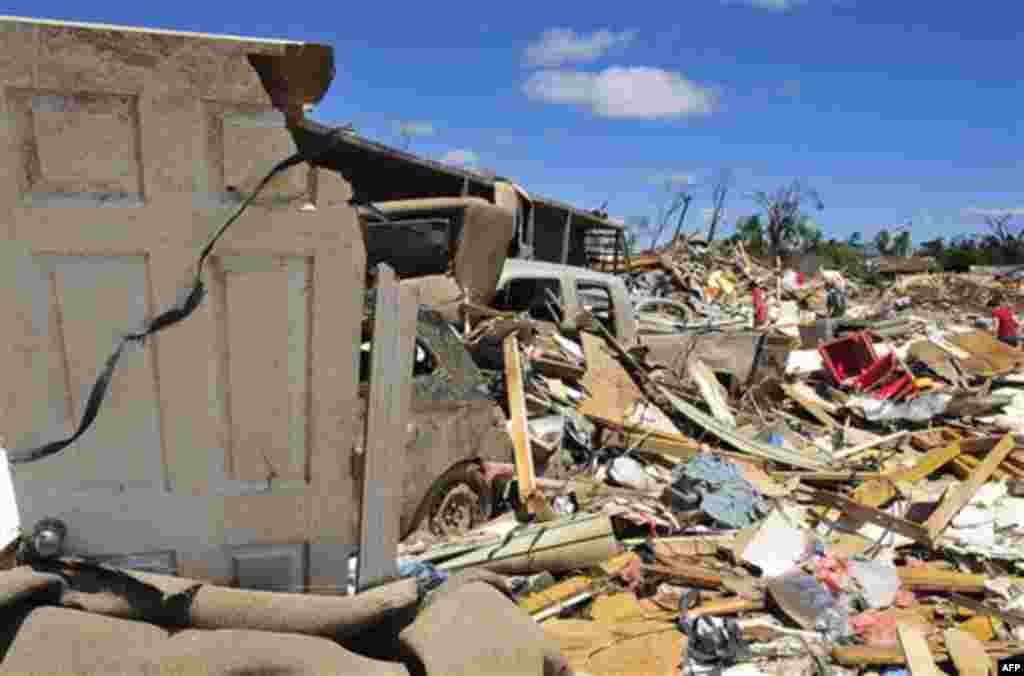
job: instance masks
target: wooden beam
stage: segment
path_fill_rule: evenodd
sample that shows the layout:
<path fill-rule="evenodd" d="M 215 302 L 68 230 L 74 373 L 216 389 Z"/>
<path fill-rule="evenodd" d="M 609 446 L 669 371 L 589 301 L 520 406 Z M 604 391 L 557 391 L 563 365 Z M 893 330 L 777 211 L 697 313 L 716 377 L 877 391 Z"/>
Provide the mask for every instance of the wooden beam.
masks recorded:
<path fill-rule="evenodd" d="M 907 663 L 912 676 L 942 676 L 936 664 L 927 640 L 918 628 L 903 622 L 897 624 L 897 630 L 902 648 L 906 656 Z"/>
<path fill-rule="evenodd" d="M 643 564 L 641 569 L 679 581 L 683 581 L 685 584 L 710 589 L 720 589 L 723 584 L 723 578 L 717 571 L 703 566 L 677 563 L 673 562 L 671 565 L 651 564 Z"/>
<path fill-rule="evenodd" d="M 926 565 L 913 567 L 896 567 L 903 588 L 913 591 L 953 592 L 968 593 L 981 593 L 985 592 L 986 575 L 966 573 Z M 1013 584 L 1024 584 L 1024 578 L 1008 578 Z"/>
<path fill-rule="evenodd" d="M 1012 434 L 1007 434 L 971 473 L 965 482 L 947 491 L 946 495 L 935 512 L 927 519 L 924 525 L 933 543 L 937 539 L 955 516 L 970 500 L 985 482 L 986 483 L 1002 461 L 1008 456 L 1015 446 L 1015 441 Z"/>
<path fill-rule="evenodd" d="M 841 426 L 829 413 L 816 402 L 806 397 L 795 386 L 783 383 L 780 387 L 786 395 L 801 405 L 806 411 L 827 428 L 831 430 Z"/>
<path fill-rule="evenodd" d="M 510 418 L 510 430 L 515 452 L 515 464 L 517 473 L 519 496 L 522 504 L 526 505 L 530 496 L 536 489 L 536 479 L 528 428 L 525 399 L 522 377 L 522 368 L 518 340 L 515 334 L 509 334 L 503 341 L 505 376 Z"/>
<path fill-rule="evenodd" d="M 899 534 L 923 544 L 929 544 L 928 534 L 925 528 L 918 524 L 892 515 L 887 512 L 857 502 L 838 494 L 815 489 L 807 491 L 813 500 L 820 504 L 837 509 L 857 520 L 871 523 Z"/>
<path fill-rule="evenodd" d="M 505 376 L 510 418 L 510 431 L 514 447 L 520 504 L 541 521 L 550 521 L 558 518 L 539 489 L 538 490 L 531 444 L 529 435 L 524 388 L 522 378 L 522 368 L 517 335 L 511 332 L 503 341 Z"/>
<path fill-rule="evenodd" d="M 889 435 L 877 438 L 850 448 L 844 449 L 833 454 L 834 461 L 840 461 L 858 454 L 865 451 L 875 448 L 883 444 L 898 440 L 908 435 L 909 431 L 901 431 Z"/>
<path fill-rule="evenodd" d="M 416 288 L 399 285 L 394 272 L 389 266 L 382 264 L 377 267 L 377 283 L 371 363 L 370 388 L 366 425 L 358 564 L 358 588 L 362 590 L 380 584 L 396 575 L 397 546 L 400 533 L 400 514 L 404 496 L 403 475 L 395 469 L 404 466 L 412 388 L 412 376 L 417 324 L 418 296 Z"/>
<path fill-rule="evenodd" d="M 726 399 L 724 387 L 720 384 L 712 370 L 700 358 L 692 357 L 686 364 L 687 372 L 691 379 L 696 383 L 705 402 L 709 407 L 713 416 L 719 421 L 732 427 L 736 427 L 736 421 Z"/>

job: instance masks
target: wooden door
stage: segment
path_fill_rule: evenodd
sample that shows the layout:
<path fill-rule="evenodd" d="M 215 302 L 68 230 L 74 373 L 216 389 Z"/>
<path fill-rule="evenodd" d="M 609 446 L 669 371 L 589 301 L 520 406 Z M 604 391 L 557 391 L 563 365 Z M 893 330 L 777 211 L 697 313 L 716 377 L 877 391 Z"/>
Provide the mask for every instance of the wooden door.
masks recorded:
<path fill-rule="evenodd" d="M 134 564 L 213 581 L 251 586 L 331 591 L 346 585 L 348 557 L 358 542 L 359 498 L 350 462 L 357 433 L 357 360 L 365 255 L 346 183 L 299 165 L 275 183 L 223 238 L 206 276 L 210 294 L 194 315 L 123 357 L 98 420 L 86 436 L 55 457 L 15 467 L 14 479 L 24 526 L 51 515 L 67 522 L 71 551 L 96 556 L 132 555 Z M 3 21 L 0 25 L 0 220 L 7 236 L 0 252 L 0 307 L 3 311 L 0 369 L 6 390 L 0 402 L 0 432 L 12 452 L 66 436 L 78 422 L 88 390 L 120 334 L 169 306 L 188 282 L 199 248 L 239 199 L 272 164 L 295 151 L 246 57 L 249 52 L 280 53 L 284 44 L 43 22 Z"/>

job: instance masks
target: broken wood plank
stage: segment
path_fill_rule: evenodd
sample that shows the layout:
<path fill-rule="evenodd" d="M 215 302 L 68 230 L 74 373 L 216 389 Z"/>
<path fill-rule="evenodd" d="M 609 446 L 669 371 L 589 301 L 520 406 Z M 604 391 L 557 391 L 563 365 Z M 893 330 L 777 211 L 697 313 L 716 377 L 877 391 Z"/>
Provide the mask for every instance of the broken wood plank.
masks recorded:
<path fill-rule="evenodd" d="M 899 646 L 852 645 L 850 646 L 837 646 L 832 649 L 831 656 L 836 663 L 846 667 L 901 665 L 907 664 L 907 659 L 904 650 Z M 939 662 L 948 662 L 949 658 L 947 652 L 935 650 L 932 654 L 934 659 Z"/>
<path fill-rule="evenodd" d="M 935 448 L 927 452 L 913 467 L 897 470 L 887 475 L 888 480 L 897 481 L 915 482 L 923 480 L 961 454 L 962 450 L 960 442 L 954 442 L 948 446 Z"/>
<path fill-rule="evenodd" d="M 932 542 L 937 539 L 955 516 L 970 500 L 980 488 L 988 480 L 1004 458 L 1008 456 L 1015 446 L 1015 441 L 1012 434 L 1007 434 L 974 470 L 964 483 L 949 490 L 937 509 L 926 521 L 924 525 Z"/>
<path fill-rule="evenodd" d="M 600 338 L 584 332 L 581 337 L 586 363 L 586 372 L 580 383 L 591 394 L 580 403 L 579 410 L 581 414 L 598 422 L 615 428 L 634 432 L 641 437 L 650 433 L 662 440 L 673 440 L 685 448 L 698 445 L 683 434 L 662 410 L 649 401 L 630 375 L 608 350 Z"/>
<path fill-rule="evenodd" d="M 687 363 L 687 372 L 690 377 L 697 385 L 702 397 L 709 407 L 714 417 L 724 424 L 736 427 L 736 420 L 728 405 L 725 391 L 712 370 L 704 362 L 697 358 L 691 358 Z"/>
<path fill-rule="evenodd" d="M 552 520 L 556 516 L 537 487 L 533 455 L 528 426 L 525 397 L 522 378 L 523 374 L 518 339 L 514 332 L 505 337 L 503 341 L 505 376 L 510 419 L 509 426 L 514 447 L 519 496 L 521 505 L 543 521 Z"/>
<path fill-rule="evenodd" d="M 822 471 L 818 472 L 804 471 L 783 471 L 781 472 L 771 472 L 770 476 L 779 480 L 784 481 L 795 478 L 805 481 L 835 483 L 833 482 L 845 483 L 853 481 L 868 481 L 880 479 L 883 475 L 877 472 L 837 471 Z"/>
<path fill-rule="evenodd" d="M 981 593 L 985 591 L 985 584 L 989 577 L 982 574 L 963 573 L 956 571 L 938 568 L 934 566 L 923 565 L 911 567 L 901 566 L 897 568 L 902 587 L 912 591 L 952 592 L 971 593 Z M 1015 584 L 1024 584 L 1024 578 L 1016 577 L 1010 577 L 1010 581 Z"/>
<path fill-rule="evenodd" d="M 950 597 L 958 606 L 968 609 L 974 613 L 997 618 L 1011 624 L 1019 626 L 1024 625 L 1024 613 L 1008 610 L 1002 610 L 997 608 L 993 608 L 983 603 L 957 593 L 951 593 Z"/>
<path fill-rule="evenodd" d="M 967 471 L 963 475 L 966 480 L 974 470 L 981 465 L 982 460 L 977 457 L 969 455 L 964 455 L 957 459 L 957 463 L 960 468 Z M 998 481 L 1007 480 L 1013 476 L 1009 473 L 1002 468 L 1002 464 L 1006 463 L 1009 459 L 1004 459 L 1003 463 L 992 472 L 991 478 Z"/>
<path fill-rule="evenodd" d="M 596 566 L 621 553 L 622 548 L 616 537 L 610 517 L 605 514 L 588 515 L 581 514 L 563 518 L 553 523 L 542 524 L 515 532 L 512 536 L 493 546 L 488 545 L 440 564 L 437 568 L 454 572 L 469 568 L 480 568 L 505 575 L 527 575 L 545 571 L 553 573 L 569 572 Z"/>
<path fill-rule="evenodd" d="M 898 635 L 912 676 L 942 676 L 933 657 L 932 652 L 925 637 L 917 627 L 901 622 L 897 626 Z"/>
<path fill-rule="evenodd" d="M 944 631 L 945 646 L 960 676 L 990 676 L 992 663 L 981 641 L 970 634 L 961 630 L 951 628 Z"/>
<path fill-rule="evenodd" d="M 831 655 L 836 662 L 844 666 L 872 666 L 899 665 L 908 663 L 904 652 L 899 646 L 881 646 L 858 645 L 854 646 L 838 646 L 833 649 Z M 1019 642 L 984 642 L 984 648 L 990 657 L 999 658 L 1021 654 L 1024 650 L 1024 646 Z M 945 649 L 936 642 L 930 642 L 933 658 L 938 662 L 947 662 L 951 659 Z"/>
<path fill-rule="evenodd" d="M 417 325 L 418 295 L 416 287 L 399 285 L 393 270 L 384 263 L 377 268 L 377 284 L 371 357 L 370 396 L 368 405 L 363 473 L 362 500 L 358 562 L 358 586 L 360 590 L 377 585 L 396 576 L 397 547 L 400 534 L 400 512 L 404 494 L 403 476 L 394 469 L 404 465 L 411 402 L 413 362 Z"/>
<path fill-rule="evenodd" d="M 661 385 L 654 385 L 659 389 L 660 393 L 679 414 L 689 419 L 731 446 L 751 455 L 814 471 L 825 469 L 825 462 L 800 453 L 761 443 L 740 434 L 735 428 L 723 424 L 683 400 Z"/>
<path fill-rule="evenodd" d="M 732 615 L 747 612 L 763 610 L 766 606 L 765 599 L 746 599 L 739 597 L 730 597 L 732 598 L 717 599 L 706 602 L 687 613 L 688 617 Z"/>
<path fill-rule="evenodd" d="M 678 581 L 682 581 L 689 585 L 712 589 L 720 589 L 723 584 L 723 578 L 717 571 L 702 566 L 676 563 L 669 564 L 646 564 L 642 566 L 643 570 L 659 574 Z"/>
<path fill-rule="evenodd" d="M 912 467 L 896 470 L 873 481 L 867 481 L 856 488 L 851 497 L 855 502 L 870 507 L 878 507 L 896 497 L 895 483 L 900 482 L 914 483 L 923 480 L 942 467 L 958 458 L 962 451 L 958 441 L 944 448 L 933 448 Z"/>
<path fill-rule="evenodd" d="M 806 394 L 804 390 L 808 390 L 813 394 L 813 390 L 802 383 L 785 384 L 784 383 L 779 385 L 787 396 L 798 403 L 810 414 L 827 428 L 831 430 L 842 426 L 824 408 Z M 798 385 L 802 385 L 803 389 L 796 387 Z"/>
<path fill-rule="evenodd" d="M 902 431 L 874 439 L 850 448 L 843 449 L 832 454 L 835 461 L 841 461 L 861 453 L 902 438 L 908 435 L 909 431 Z"/>
<path fill-rule="evenodd" d="M 582 576 L 575 576 L 554 585 L 546 589 L 531 594 L 520 600 L 517 604 L 531 615 L 561 603 L 579 594 L 590 591 L 595 587 L 594 582 L 590 577 Z"/>
<path fill-rule="evenodd" d="M 899 534 L 920 543 L 926 544 L 930 542 L 927 530 L 920 525 L 902 518 L 896 517 L 881 510 L 859 503 L 840 495 L 817 489 L 808 489 L 808 493 L 815 502 L 835 508 L 859 521 L 871 523 Z"/>
<path fill-rule="evenodd" d="M 814 458 L 759 442 L 741 435 L 734 427 L 722 424 L 672 393 L 667 387 L 653 381 L 642 366 L 633 357 L 598 321 L 592 324 L 599 331 L 616 355 L 631 367 L 652 397 L 657 400 L 659 407 L 663 405 L 672 407 L 675 412 L 691 420 L 730 445 L 749 454 L 787 464 L 804 469 L 815 470 L 827 469 L 825 461 Z M 591 359 L 588 351 L 588 379 L 591 374 Z M 586 350 L 588 338 L 594 338 L 583 333 L 584 346 Z"/>

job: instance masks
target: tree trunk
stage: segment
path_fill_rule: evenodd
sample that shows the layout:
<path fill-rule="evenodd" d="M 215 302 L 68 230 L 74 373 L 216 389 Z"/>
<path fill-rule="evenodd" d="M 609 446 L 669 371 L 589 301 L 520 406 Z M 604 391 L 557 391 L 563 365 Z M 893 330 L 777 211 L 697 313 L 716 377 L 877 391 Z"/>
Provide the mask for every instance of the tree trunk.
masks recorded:
<path fill-rule="evenodd" d="M 672 241 L 673 245 L 678 239 L 681 233 L 682 228 L 684 224 L 686 215 L 692 198 L 686 197 L 684 200 L 683 208 L 677 223 L 677 227 Z"/>

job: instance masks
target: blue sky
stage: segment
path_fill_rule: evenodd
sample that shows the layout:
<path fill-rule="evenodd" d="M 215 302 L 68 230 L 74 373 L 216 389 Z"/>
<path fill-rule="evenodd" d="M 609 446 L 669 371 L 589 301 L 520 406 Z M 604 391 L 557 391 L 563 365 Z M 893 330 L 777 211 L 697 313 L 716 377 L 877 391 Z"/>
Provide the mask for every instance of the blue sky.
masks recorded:
<path fill-rule="evenodd" d="M 517 4 L 475 2 L 270 4 L 211 2 L 132 3 L 102 0 L 87 3 L 7 1 L 6 14 L 323 42 L 335 47 L 338 76 L 313 117 L 328 123 L 352 122 L 363 135 L 438 159 L 467 162 L 515 179 L 529 190 L 591 209 L 607 201 L 611 215 L 627 220 L 653 214 L 666 178 L 694 181 L 696 196 L 689 223 L 698 226 L 709 203 L 708 176 L 722 168 L 733 169 L 737 181 L 728 204 L 729 221 L 756 210 L 746 194 L 801 178 L 818 190 L 826 208 L 814 216 L 830 236 L 844 237 L 857 229 L 869 238 L 881 228 L 912 221 L 915 240 L 982 231 L 981 216 L 987 210 L 1016 209 L 1024 219 L 1024 163 L 1022 159 L 1024 88 L 1019 85 L 1024 4 L 1007 0 L 980 0 L 970 4 L 916 0 L 688 0 L 666 3 L 521 2 Z"/>

